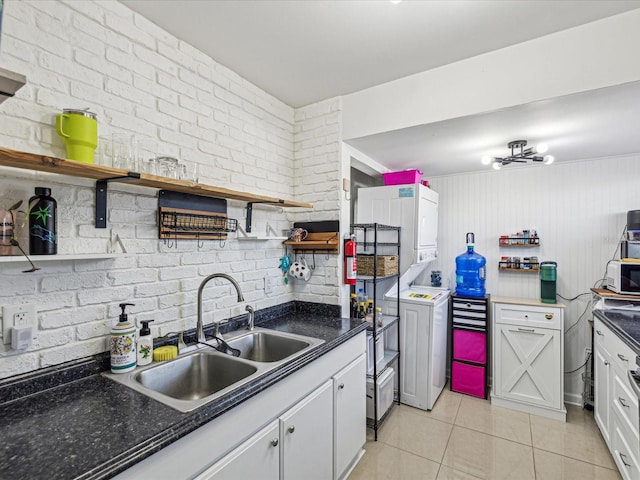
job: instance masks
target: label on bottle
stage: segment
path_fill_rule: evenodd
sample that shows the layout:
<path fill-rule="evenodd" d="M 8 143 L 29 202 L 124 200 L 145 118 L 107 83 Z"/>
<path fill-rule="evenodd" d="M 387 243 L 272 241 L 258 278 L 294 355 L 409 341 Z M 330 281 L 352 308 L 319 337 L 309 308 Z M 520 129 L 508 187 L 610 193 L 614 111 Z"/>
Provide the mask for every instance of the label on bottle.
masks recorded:
<path fill-rule="evenodd" d="M 111 336 L 111 371 L 124 371 L 132 368 L 136 366 L 136 358 L 135 331 L 129 334 L 119 334 Z"/>

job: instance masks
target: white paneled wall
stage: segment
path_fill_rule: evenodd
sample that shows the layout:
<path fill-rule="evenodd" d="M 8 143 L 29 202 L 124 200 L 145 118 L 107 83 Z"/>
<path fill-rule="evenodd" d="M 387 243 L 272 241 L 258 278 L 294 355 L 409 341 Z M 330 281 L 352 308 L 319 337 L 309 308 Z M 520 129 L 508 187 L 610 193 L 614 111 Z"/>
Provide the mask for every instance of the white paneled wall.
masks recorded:
<path fill-rule="evenodd" d="M 551 165 L 507 166 L 499 171 L 489 170 L 479 173 L 429 178 L 432 188 L 439 193 L 439 258 L 429 269 L 440 269 L 454 290 L 455 286 L 455 257 L 466 251 L 465 232 L 475 232 L 476 251 L 487 258 L 487 292 L 493 295 L 538 298 L 540 293 L 539 278 L 535 273 L 498 272 L 497 265 L 501 256 L 538 256 L 541 261 L 549 260 L 558 262 L 557 292 L 567 298 L 586 293 L 603 277 L 607 261 L 613 257 L 626 221 L 626 211 L 640 208 L 640 156 L 630 156 Z M 565 371 L 577 369 L 585 360 L 585 348 L 590 348 L 591 336 L 590 311 L 580 317 L 592 298 L 589 294 L 571 302 L 558 299 L 567 305 L 565 320 Z M 540 238 L 541 248 L 499 248 L 498 241 L 499 235 L 515 233 L 524 229 L 536 229 Z M 580 371 L 565 376 L 565 398 L 571 402 L 580 403 L 582 384 Z"/>
<path fill-rule="evenodd" d="M 294 219 L 337 219 L 340 148 L 340 100 L 322 102 L 296 111 L 115 0 L 5 1 L 0 60 L 2 67 L 27 75 L 27 85 L 0 106 L 0 146 L 35 153 L 65 157 L 64 145 L 54 130 L 55 115 L 65 108 L 88 108 L 98 114 L 99 138 L 108 139 L 112 133 L 125 132 L 152 136 L 158 140 L 162 153 L 199 163 L 201 182 L 264 195 L 317 203 L 310 213 L 255 205 L 253 232 L 264 233 L 268 222 L 275 230 L 286 230 Z M 0 168 L 0 208 L 6 208 L 21 199 L 26 202 L 37 186 L 49 186 L 58 203 L 59 253 L 106 253 L 112 228 L 120 236 L 132 256 L 110 260 L 45 263 L 37 273 L 24 274 L 16 263 L 0 263 L 0 305 L 34 303 L 37 310 L 37 326 L 32 347 L 17 353 L 0 343 L 0 378 L 107 351 L 107 333 L 118 317 L 118 302 L 132 302 L 131 320 L 155 319 L 151 325 L 153 336 L 195 326 L 197 289 L 203 277 L 214 272 L 228 272 L 239 281 L 247 299 L 257 310 L 296 299 L 337 304 L 337 256 L 317 256 L 318 271 L 307 285 L 284 285 L 278 265 L 284 249 L 278 241 L 237 240 L 233 234 L 226 242 L 206 241 L 199 249 L 195 241 L 181 241 L 172 248 L 157 239 L 156 190 L 112 184 L 109 189 L 109 229 L 94 229 L 94 185 L 88 180 Z M 205 324 L 244 313 L 244 304 L 238 305 L 228 283 L 209 284 L 204 295 Z M 245 203 L 229 202 L 229 216 L 245 223 Z M 271 283 L 272 293 L 264 294 L 265 276 Z"/>

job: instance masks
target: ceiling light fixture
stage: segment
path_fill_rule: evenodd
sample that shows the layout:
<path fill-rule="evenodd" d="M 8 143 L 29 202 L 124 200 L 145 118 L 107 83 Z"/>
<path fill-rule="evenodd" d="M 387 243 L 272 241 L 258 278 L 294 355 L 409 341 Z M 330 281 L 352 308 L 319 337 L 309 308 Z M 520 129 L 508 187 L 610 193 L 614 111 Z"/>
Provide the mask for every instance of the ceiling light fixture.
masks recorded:
<path fill-rule="evenodd" d="M 487 165 L 493 163 L 493 168 L 499 170 L 502 166 L 514 163 L 525 163 L 529 161 L 536 162 L 541 162 L 548 165 L 554 162 L 555 158 L 551 155 L 540 156 L 537 154 L 543 154 L 548 150 L 548 146 L 542 143 L 534 147 L 526 148 L 527 140 L 517 140 L 508 143 L 507 146 L 511 151 L 510 155 L 503 157 L 493 157 L 486 155 L 482 157 L 482 164 Z"/>

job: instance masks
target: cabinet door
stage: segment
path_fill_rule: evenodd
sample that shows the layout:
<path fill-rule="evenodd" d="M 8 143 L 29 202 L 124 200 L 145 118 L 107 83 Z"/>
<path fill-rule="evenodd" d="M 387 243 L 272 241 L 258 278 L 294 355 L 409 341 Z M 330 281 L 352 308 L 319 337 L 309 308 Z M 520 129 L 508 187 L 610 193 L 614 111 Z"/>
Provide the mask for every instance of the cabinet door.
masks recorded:
<path fill-rule="evenodd" d="M 431 343 L 430 338 L 430 321 L 432 307 L 427 305 L 423 306 L 406 303 L 400 303 L 400 352 L 400 369 L 401 377 L 399 381 L 401 402 L 417 408 L 427 409 L 428 387 L 429 382 L 428 373 Z"/>
<path fill-rule="evenodd" d="M 608 352 L 598 347 L 597 343 L 595 344 L 594 367 L 594 385 L 595 395 L 594 418 L 607 444 L 611 446 L 610 427 L 610 419 L 611 377 L 611 366 Z"/>
<path fill-rule="evenodd" d="M 333 380 L 329 380 L 320 387 L 280 417 L 281 459 L 281 479 L 286 480 L 309 479 L 327 480 L 333 477 Z"/>
<path fill-rule="evenodd" d="M 363 355 L 333 377 L 334 395 L 334 453 L 336 478 L 341 478 L 352 462 L 358 455 L 366 441 L 366 365 L 365 356 Z"/>
<path fill-rule="evenodd" d="M 562 393 L 561 389 L 562 373 L 561 347 L 560 343 L 561 337 L 559 330 L 535 328 L 496 324 L 497 341 L 496 346 L 496 394 L 506 399 L 510 399 L 541 406 L 553 408 L 562 408 Z"/>
<path fill-rule="evenodd" d="M 254 479 L 275 480 L 279 479 L 280 446 L 279 437 L 279 420 L 275 420 L 266 427 L 251 437 L 234 450 L 210 467 L 204 472 L 197 476 L 195 480 L 241 480 Z"/>

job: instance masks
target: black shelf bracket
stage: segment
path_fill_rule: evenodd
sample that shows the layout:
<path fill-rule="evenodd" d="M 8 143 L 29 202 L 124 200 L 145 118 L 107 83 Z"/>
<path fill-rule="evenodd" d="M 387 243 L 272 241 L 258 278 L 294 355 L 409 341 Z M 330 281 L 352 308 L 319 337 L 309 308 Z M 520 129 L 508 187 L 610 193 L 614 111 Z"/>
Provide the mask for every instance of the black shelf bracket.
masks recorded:
<path fill-rule="evenodd" d="M 247 213 L 246 214 L 246 225 L 245 229 L 246 233 L 251 233 L 252 229 L 252 212 L 254 204 L 269 204 L 273 205 L 273 202 L 255 201 L 257 202 L 248 202 L 246 209 Z M 285 201 L 282 199 L 278 199 L 278 204 L 283 204 Z"/>
<path fill-rule="evenodd" d="M 128 172 L 127 175 L 109 178 L 96 181 L 95 200 L 95 228 L 107 228 L 107 204 L 108 182 L 113 181 L 123 182 L 123 181 L 140 179 L 140 173 L 134 172 Z"/>

